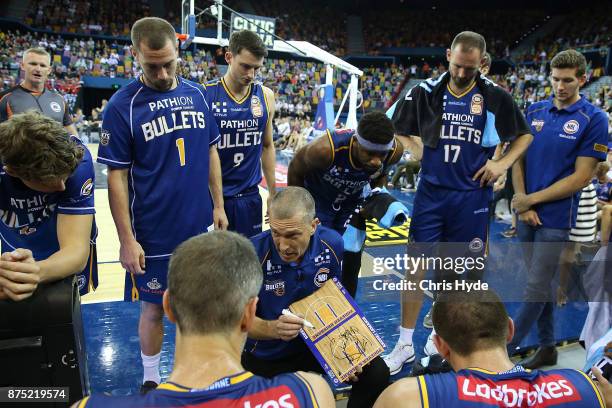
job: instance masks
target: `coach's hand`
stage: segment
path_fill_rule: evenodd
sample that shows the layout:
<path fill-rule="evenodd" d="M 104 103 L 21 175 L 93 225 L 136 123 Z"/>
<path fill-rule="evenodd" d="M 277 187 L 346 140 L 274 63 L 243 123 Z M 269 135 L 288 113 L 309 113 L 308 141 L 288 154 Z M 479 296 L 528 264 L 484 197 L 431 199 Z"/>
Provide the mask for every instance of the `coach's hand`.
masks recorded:
<path fill-rule="evenodd" d="M 512 199 L 512 209 L 519 214 L 523 213 L 529 210 L 533 205 L 530 200 L 530 196 L 523 193 L 516 193 Z"/>
<path fill-rule="evenodd" d="M 284 341 L 288 341 L 292 340 L 298 336 L 300 331 L 303 327 L 303 319 L 292 316 L 285 315 L 281 315 L 274 323 L 274 327 L 275 333 L 277 337 Z"/>
<path fill-rule="evenodd" d="M 495 183 L 499 177 L 506 173 L 507 169 L 504 164 L 499 161 L 493 160 L 487 160 L 486 164 L 478 170 L 478 172 L 473 176 L 473 181 L 480 179 L 480 186 L 491 185 Z"/>
<path fill-rule="evenodd" d="M 535 210 L 529 210 L 519 214 L 519 220 L 526 223 L 531 226 L 535 226 L 534 227 L 542 225 L 542 222 L 541 222 L 537 213 Z"/>
<path fill-rule="evenodd" d="M 612 407 L 612 385 L 604 378 L 600 369 L 596 367 L 592 367 L 592 372 L 595 376 L 597 380 L 596 383 L 604 398 L 607 407 Z"/>
<path fill-rule="evenodd" d="M 213 210 L 213 214 L 214 226 L 215 230 L 227 230 L 229 224 L 224 208 L 214 208 Z"/>
<path fill-rule="evenodd" d="M 356 367 L 356 372 L 354 373 L 349 377 L 349 381 L 354 382 L 358 382 L 359 380 L 358 376 L 363 372 L 363 371 L 362 367 Z"/>
<path fill-rule="evenodd" d="M 141 275 L 145 273 L 145 253 L 141 245 L 133 238 L 121 243 L 120 250 L 120 262 L 123 268 L 129 273 L 134 274 Z"/>
<path fill-rule="evenodd" d="M 40 268 L 34 259 L 31 251 L 27 249 L 19 248 L 11 252 L 6 252 L 1 255 L 0 260 L 0 288 L 5 298 L 7 297 L 14 301 L 19 301 L 30 297 L 36 289 L 40 281 Z"/>

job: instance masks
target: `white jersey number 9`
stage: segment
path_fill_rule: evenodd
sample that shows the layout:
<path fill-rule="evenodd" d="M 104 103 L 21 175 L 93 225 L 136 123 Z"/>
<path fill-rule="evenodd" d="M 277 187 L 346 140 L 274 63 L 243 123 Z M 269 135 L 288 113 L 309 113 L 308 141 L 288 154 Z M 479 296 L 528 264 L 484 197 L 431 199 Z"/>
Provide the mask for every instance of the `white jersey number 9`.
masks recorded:
<path fill-rule="evenodd" d="M 242 152 L 238 153 L 235 153 L 234 156 L 234 166 L 232 167 L 238 167 L 244 159 L 244 153 L 240 153 Z"/>

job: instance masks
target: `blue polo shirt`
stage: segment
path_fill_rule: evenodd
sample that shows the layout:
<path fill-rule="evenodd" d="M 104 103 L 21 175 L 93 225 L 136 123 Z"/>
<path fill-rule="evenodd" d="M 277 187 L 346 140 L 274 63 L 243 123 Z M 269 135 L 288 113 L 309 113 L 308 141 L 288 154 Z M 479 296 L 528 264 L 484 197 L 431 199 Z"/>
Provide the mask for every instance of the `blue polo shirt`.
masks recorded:
<path fill-rule="evenodd" d="M 526 117 L 535 138 L 525 154 L 525 182 L 527 194 L 542 190 L 573 173 L 577 157 L 592 157 L 602 161 L 606 159 L 608 136 L 608 126 L 606 114 L 581 97 L 575 104 L 563 109 L 556 109 L 552 98 L 531 105 L 527 111 Z M 569 229 L 575 226 L 580 194 L 580 190 L 568 198 L 540 204 L 534 207 L 544 227 L 560 229 Z"/>
<path fill-rule="evenodd" d="M 343 254 L 343 243 L 341 235 L 333 230 L 319 225 L 311 238 L 310 243 L 300 264 L 293 262 L 289 263 L 282 260 L 275 247 L 270 229 L 250 238 L 258 255 L 264 276 L 264 281 L 260 291 L 256 314 L 260 318 L 266 320 L 277 320 L 283 309 L 315 292 L 327 281 L 334 277 L 341 278 L 341 265 Z M 259 358 L 269 360 L 275 360 L 296 354 L 306 349 L 302 339 L 298 337 L 288 342 L 281 340 L 258 340 L 248 339 L 244 350 Z"/>

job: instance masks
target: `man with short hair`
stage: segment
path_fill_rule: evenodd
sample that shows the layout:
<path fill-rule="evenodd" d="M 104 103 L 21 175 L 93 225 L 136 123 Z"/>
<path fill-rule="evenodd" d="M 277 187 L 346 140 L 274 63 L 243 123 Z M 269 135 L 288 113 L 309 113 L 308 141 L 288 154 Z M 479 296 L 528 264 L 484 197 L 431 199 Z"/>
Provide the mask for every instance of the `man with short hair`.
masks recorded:
<path fill-rule="evenodd" d="M 493 195 L 491 186 L 526 149 L 532 139 L 523 115 L 510 94 L 479 73 L 486 50 L 486 40 L 478 33 L 466 31 L 457 34 L 447 52 L 449 71 L 436 80 L 429 79 L 411 89 L 403 100 L 390 109 L 397 135 L 418 160 L 422 158 L 421 178 L 416 191 L 410 229 L 410 242 L 416 245 L 408 245 L 408 252 L 420 257 L 424 251 L 431 251 L 430 256 L 446 256 L 450 254 L 435 254 L 441 243 L 450 243 L 445 250 L 450 247 L 462 257 L 481 258 L 486 256 L 489 220 L 488 207 Z M 404 363 L 412 361 L 415 355 L 412 338 L 424 294 L 418 289 L 402 301 L 402 319 L 398 343 L 385 360 L 393 373 L 399 372 Z M 502 142 L 511 142 L 505 154 L 497 159 L 493 158 L 495 147 Z M 474 280 L 480 279 L 483 271 L 472 270 L 467 273 Z M 425 270 L 417 270 L 411 279 L 418 281 L 424 278 Z M 436 352 L 430 337 L 426 350 L 427 355 Z M 445 270 L 446 278 L 458 279 L 454 272 Z"/>
<path fill-rule="evenodd" d="M 168 259 L 177 245 L 191 237 L 213 229 L 225 229 L 227 225 L 223 204 L 220 161 L 216 149 L 219 133 L 205 97 L 206 91 L 203 86 L 176 76 L 178 50 L 175 29 L 165 20 L 153 17 L 139 19 L 132 27 L 132 54 L 142 68 L 142 75 L 117 91 L 105 107 L 97 162 L 108 165 L 109 203 L 120 241 L 120 261 L 126 272 L 124 300 L 141 301 L 139 332 L 144 371 L 142 392 L 155 388 L 160 381 L 159 365 L 163 334 L 162 294 L 166 287 Z"/>
<path fill-rule="evenodd" d="M 206 84 L 207 100 L 211 107 L 221 134 L 221 138 L 217 145 L 222 169 L 224 204 L 229 223 L 228 229 L 238 232 L 248 237 L 258 234 L 262 231 L 262 201 L 258 186 L 262 176 L 262 168 L 266 181 L 270 200 L 275 195 L 275 150 L 273 141 L 272 128 L 275 105 L 274 92 L 254 79 L 267 54 L 267 50 L 260 37 L 252 31 L 244 30 L 232 33 L 229 42 L 229 48 L 225 55 L 228 66 L 226 74 L 222 77 Z"/>
<path fill-rule="evenodd" d="M 409 408 L 429 407 L 433 408 L 494 406 L 515 407 L 563 406 L 569 408 L 604 408 L 603 392 L 608 404 L 612 402 L 612 391 L 606 381 L 601 384 L 601 392 L 589 377 L 578 370 L 564 369 L 546 371 L 528 370 L 511 362 L 506 350 L 506 344 L 513 336 L 514 326 L 498 296 L 493 291 L 481 291 L 442 292 L 432 309 L 435 330 L 434 341 L 439 352 L 452 366 L 455 372 L 421 376 L 399 380 L 385 390 L 373 407 L 378 408 L 402 407 Z"/>
<path fill-rule="evenodd" d="M 582 54 L 574 50 L 567 50 L 559 53 L 551 60 L 551 80 L 554 96 L 547 100 L 535 103 L 528 108 L 526 117 L 534 133 L 534 141 L 525 154 L 513 167 L 513 180 L 515 195 L 512 202 L 514 210 L 519 214 L 518 235 L 521 242 L 529 244 L 523 247 L 527 270 L 525 298 L 515 318 L 516 334 L 508 349 L 512 353 L 528 333 L 534 322 L 538 321 L 538 350 L 521 364 L 530 369 L 556 364 L 557 358 L 554 331 L 554 307 L 551 283 L 556 271 L 562 249 L 568 240 L 570 229 L 575 227 L 581 190 L 590 182 L 597 163 L 606 159 L 608 134 L 607 115 L 580 95 L 579 90 L 586 82 L 586 60 Z"/>
<path fill-rule="evenodd" d="M 315 202 L 309 192 L 301 187 L 290 186 L 278 193 L 272 200 L 269 207 L 270 229 L 251 238 L 256 250 L 264 276 L 264 283 L 260 291 L 255 321 L 250 329 L 242 361 L 246 369 L 265 377 L 272 377 L 279 374 L 298 370 L 324 372 L 322 367 L 298 335 L 305 321 L 297 317 L 283 315 L 282 310 L 313 293 L 330 279 L 340 277 L 343 252 L 342 237 L 335 231 L 319 224 L 315 214 Z M 376 357 L 353 379 L 351 395 L 348 404 L 349 408 L 370 407 L 388 383 L 389 371 L 380 357 Z"/>
<path fill-rule="evenodd" d="M 251 242 L 235 233 L 224 231 L 214 231 L 191 238 L 178 246 L 174 252 L 170 261 L 168 277 L 168 287 L 163 296 L 163 306 L 168 319 L 176 325 L 176 345 L 174 367 L 167 382 L 146 394 L 116 397 L 96 393 L 73 405 L 73 407 L 145 407 L 210 406 L 245 407 L 336 407 L 333 395 L 325 380 L 317 375 L 303 372 L 281 374 L 269 379 L 256 376 L 242 368 L 240 357 L 249 329 L 253 326 L 262 279 L 261 269 Z"/>
<path fill-rule="evenodd" d="M 21 67 L 24 73 L 24 80 L 18 85 L 0 93 L 0 122 L 8 120 L 14 114 L 21 113 L 31 110 L 35 110 L 61 123 L 71 135 L 77 135 L 77 130 L 73 123 L 68 107 L 63 97 L 55 91 L 46 89 L 45 85 L 51 70 L 50 62 L 51 56 L 44 48 L 30 48 L 24 51 Z"/>
<path fill-rule="evenodd" d="M 76 274 L 80 291 L 84 294 L 97 286 L 97 268 L 95 242 L 97 232 L 94 221 L 94 193 L 95 175 L 91 155 L 85 146 L 75 137 L 69 137 L 65 129 L 57 122 L 37 112 L 28 112 L 14 115 L 0 125 L 0 234 L 3 253 L 0 262 L 0 299 L 9 298 L 17 302 L 31 296 L 40 284 L 52 282 Z"/>

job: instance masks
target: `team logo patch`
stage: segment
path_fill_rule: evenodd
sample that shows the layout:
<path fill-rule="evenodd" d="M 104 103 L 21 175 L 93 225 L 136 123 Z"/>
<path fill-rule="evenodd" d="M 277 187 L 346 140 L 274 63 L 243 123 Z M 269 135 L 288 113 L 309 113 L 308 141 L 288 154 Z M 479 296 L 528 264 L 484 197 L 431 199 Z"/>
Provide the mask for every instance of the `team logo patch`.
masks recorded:
<path fill-rule="evenodd" d="M 480 94 L 474 94 L 471 99 L 470 108 L 470 113 L 474 115 L 481 115 L 483 112 L 483 102 L 484 100 L 482 95 Z"/>
<path fill-rule="evenodd" d="M 251 111 L 254 117 L 258 118 L 263 116 L 263 108 L 260 99 L 256 96 L 252 96 L 251 101 Z"/>
<path fill-rule="evenodd" d="M 22 235 L 29 235 L 35 232 L 36 232 L 37 229 L 36 228 L 32 228 L 28 226 L 24 226 L 19 230 L 19 234 Z"/>
<path fill-rule="evenodd" d="M 277 296 L 283 296 L 285 293 L 285 281 L 281 280 L 267 282 L 265 282 L 265 290 L 267 291 L 271 291 Z"/>
<path fill-rule="evenodd" d="M 50 108 L 55 112 L 57 113 L 61 112 L 61 107 L 59 103 L 55 102 L 51 102 L 50 104 Z"/>
<path fill-rule="evenodd" d="M 563 126 L 563 129 L 565 133 L 569 134 L 573 134 L 577 132 L 579 128 L 579 123 L 575 120 L 569 120 L 571 121 L 567 121 Z"/>
<path fill-rule="evenodd" d="M 473 252 L 477 252 L 482 250 L 484 246 L 484 245 L 483 241 L 479 238 L 475 238 L 470 242 L 469 247 L 469 249 Z"/>
<path fill-rule="evenodd" d="M 81 195 L 83 196 L 87 196 L 91 194 L 93 189 L 93 182 L 91 178 L 90 178 L 86 180 L 82 186 L 81 191 Z"/>
<path fill-rule="evenodd" d="M 320 268 L 315 275 L 314 280 L 314 282 L 317 287 L 321 287 L 328 279 L 330 271 L 328 268 Z"/>
<path fill-rule="evenodd" d="M 605 153 L 607 153 L 608 149 L 609 148 L 605 145 L 596 143 L 594 145 L 594 151 Z"/>
<path fill-rule="evenodd" d="M 157 290 L 161 288 L 162 286 L 157 280 L 157 278 L 153 278 L 151 281 L 146 284 L 151 290 Z"/>
<path fill-rule="evenodd" d="M 109 133 L 111 132 L 105 129 L 101 129 L 100 134 L 100 144 L 104 146 L 107 146 L 109 143 L 111 134 Z"/>
<path fill-rule="evenodd" d="M 77 281 L 79 289 L 80 290 L 84 289 L 86 284 L 86 280 L 85 276 L 81 275 L 78 275 L 77 277 Z"/>
<path fill-rule="evenodd" d="M 531 124 L 532 128 L 533 126 L 537 132 L 540 132 L 542 129 L 544 125 L 544 120 L 537 119 L 533 119 Z"/>

